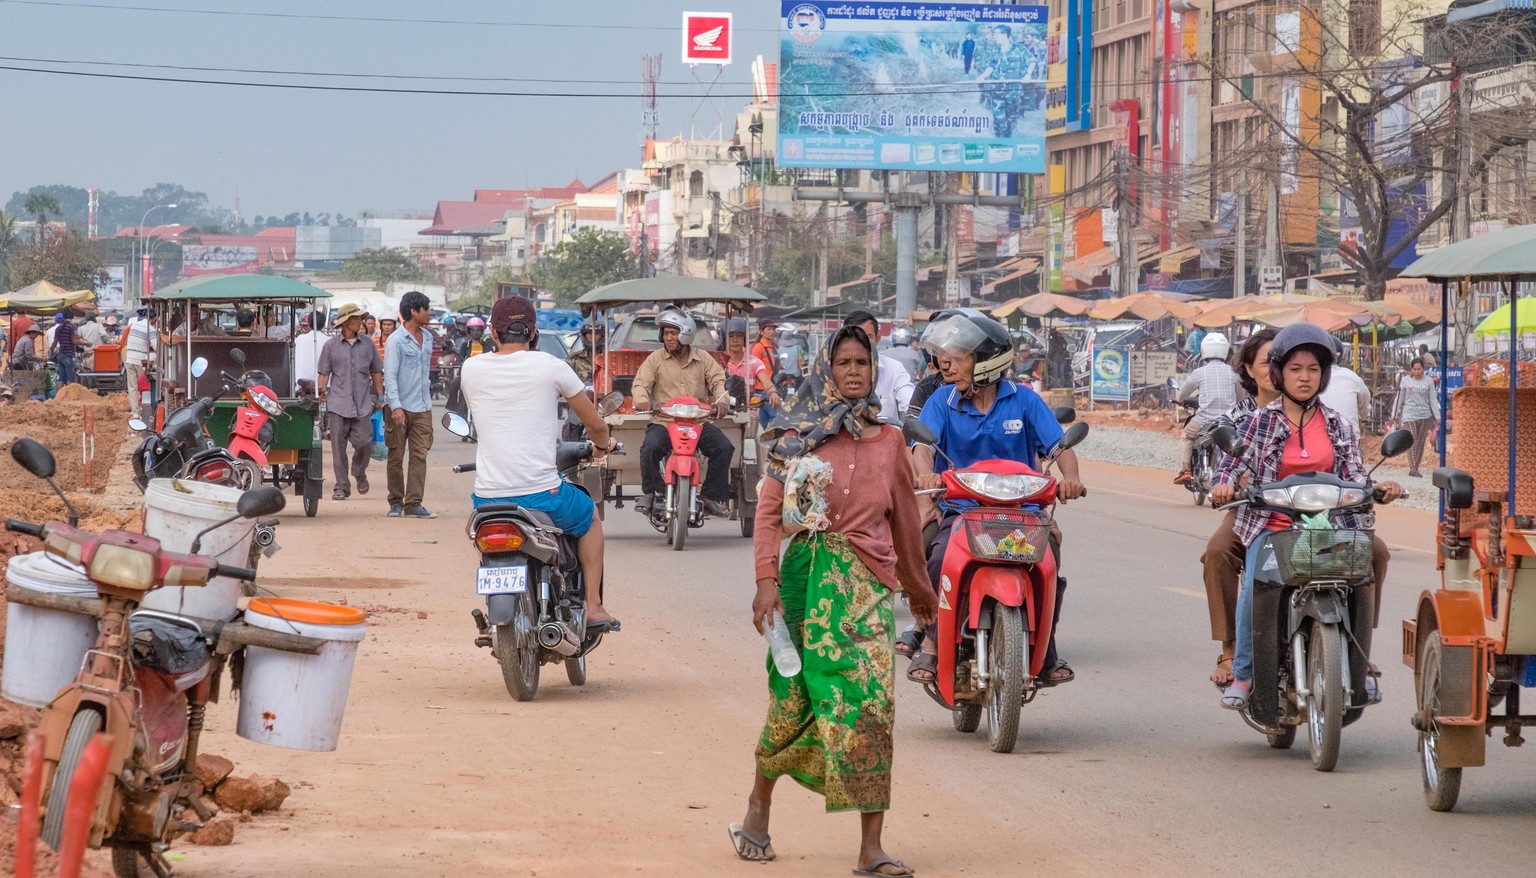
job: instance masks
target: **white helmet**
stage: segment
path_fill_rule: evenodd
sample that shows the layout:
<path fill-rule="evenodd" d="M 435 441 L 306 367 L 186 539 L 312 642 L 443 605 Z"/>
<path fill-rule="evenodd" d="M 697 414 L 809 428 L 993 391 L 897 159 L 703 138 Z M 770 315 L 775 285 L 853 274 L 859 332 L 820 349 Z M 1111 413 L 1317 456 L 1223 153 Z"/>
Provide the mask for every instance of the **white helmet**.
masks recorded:
<path fill-rule="evenodd" d="M 692 345 L 697 327 L 694 321 L 688 314 L 680 310 L 670 308 L 660 313 L 657 318 L 658 334 L 662 327 L 671 327 L 677 329 L 679 333 L 679 343 L 683 345 Z"/>
<path fill-rule="evenodd" d="M 910 346 L 913 338 L 913 333 L 911 329 L 907 327 L 898 327 L 892 331 L 891 340 L 893 346 Z"/>
<path fill-rule="evenodd" d="M 1202 340 L 1200 346 L 1200 357 L 1202 361 L 1214 359 L 1225 361 L 1230 353 L 1231 343 L 1225 334 L 1218 332 L 1210 332 Z"/>

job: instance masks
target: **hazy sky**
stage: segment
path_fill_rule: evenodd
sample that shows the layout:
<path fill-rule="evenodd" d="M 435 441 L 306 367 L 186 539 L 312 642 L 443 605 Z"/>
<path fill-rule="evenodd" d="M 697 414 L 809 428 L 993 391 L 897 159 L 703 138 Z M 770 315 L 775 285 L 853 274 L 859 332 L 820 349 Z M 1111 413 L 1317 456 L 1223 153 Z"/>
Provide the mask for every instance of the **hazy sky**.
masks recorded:
<path fill-rule="evenodd" d="M 6 133 L 0 151 L 0 201 L 31 185 L 55 183 L 134 193 L 161 181 L 207 192 L 214 204 L 231 205 L 238 192 L 244 216 L 295 211 L 430 210 L 438 199 L 470 199 L 473 189 L 565 184 L 574 176 L 590 183 L 613 169 L 638 166 L 641 104 L 638 97 L 642 54 L 662 54 L 660 136 L 687 135 L 698 87 L 680 58 L 682 9 L 734 12 L 737 63 L 726 68 L 717 90 L 734 97 L 702 105 L 693 125 L 702 138 L 724 120 L 726 137 L 750 87 L 750 61 L 757 53 L 777 61 L 778 3 L 773 0 L 562 0 L 443 0 L 433 3 L 373 0 L 0 0 L 0 65 L 160 77 L 490 91 L 623 93 L 617 98 L 474 96 L 348 93 L 106 79 L 0 70 Z M 407 76 L 544 79 L 552 82 L 344 78 L 118 66 L 106 63 Z M 197 14 L 191 10 L 244 11 L 267 16 Z M 419 19 L 475 20 L 475 24 L 425 23 Z M 715 67 L 699 67 L 700 79 L 713 79 Z M 342 19 L 283 18 L 273 14 Z"/>

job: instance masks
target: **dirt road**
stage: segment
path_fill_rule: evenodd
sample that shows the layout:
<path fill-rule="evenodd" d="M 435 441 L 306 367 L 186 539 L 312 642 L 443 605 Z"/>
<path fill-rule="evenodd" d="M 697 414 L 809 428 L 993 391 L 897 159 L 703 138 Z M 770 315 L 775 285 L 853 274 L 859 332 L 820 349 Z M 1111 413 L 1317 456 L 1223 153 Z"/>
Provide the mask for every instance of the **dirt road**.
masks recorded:
<path fill-rule="evenodd" d="M 207 749 L 231 756 L 242 770 L 279 775 L 296 787 L 280 816 L 243 826 L 231 848 L 178 847 L 178 873 L 194 878 L 354 876 L 847 875 L 856 850 L 857 818 L 823 813 L 818 799 L 786 782 L 780 786 L 772 831 L 781 860 L 763 868 L 735 860 L 724 827 L 741 816 L 764 706 L 763 642 L 749 628 L 750 554 L 732 522 L 710 522 L 676 554 L 628 508 L 609 516 L 610 608 L 626 625 L 593 656 L 588 686 L 574 689 L 549 665 L 536 702 L 514 704 L 488 651 L 472 646 L 473 555 L 463 533 L 471 478 L 446 471 L 474 449 L 441 434 L 426 500 L 442 517 L 430 523 L 385 519 L 381 470 L 370 497 L 323 505 L 314 521 L 287 512 L 279 537 L 284 550 L 264 566 L 266 584 L 281 595 L 347 602 L 369 608 L 371 631 L 360 656 L 339 751 L 318 755 L 256 746 L 233 736 L 233 704 L 213 708 Z M 1458 814 L 1431 815 L 1419 795 L 1408 674 L 1396 658 L 1397 624 L 1415 595 L 1433 582 L 1429 515 L 1389 511 L 1380 526 L 1396 553 L 1377 651 L 1388 701 L 1346 731 L 1341 767 L 1330 776 L 1312 772 L 1303 748 L 1277 753 L 1217 703 L 1197 558 L 1215 520 L 1157 473 L 1090 463 L 1085 471 L 1094 496 L 1064 512 L 1069 588 L 1061 642 L 1080 679 L 1026 706 L 1019 753 L 991 755 L 981 734 L 962 737 L 914 685 L 900 683 L 893 810 L 887 823 L 887 848 L 926 875 L 1307 875 L 1343 869 L 1355 875 L 1428 874 L 1473 863 L 1487 873 L 1525 863 L 1536 824 L 1536 766 L 1523 753 L 1491 747 L 1488 768 L 1469 773 Z"/>

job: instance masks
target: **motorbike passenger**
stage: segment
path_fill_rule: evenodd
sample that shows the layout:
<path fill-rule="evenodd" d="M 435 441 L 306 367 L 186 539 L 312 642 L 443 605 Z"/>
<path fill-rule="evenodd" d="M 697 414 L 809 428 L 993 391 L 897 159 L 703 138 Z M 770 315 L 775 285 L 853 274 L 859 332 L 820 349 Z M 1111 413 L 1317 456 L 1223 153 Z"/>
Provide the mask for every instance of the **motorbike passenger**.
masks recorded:
<path fill-rule="evenodd" d="M 1231 346 L 1225 334 L 1214 332 L 1205 335 L 1198 345 L 1202 364 L 1187 377 L 1176 394 L 1176 401 L 1182 403 L 1195 395 L 1199 395 L 1199 408 L 1194 417 L 1185 425 L 1181 434 L 1181 470 L 1174 479 L 1175 483 L 1182 484 L 1191 480 L 1191 457 L 1194 443 L 1204 430 L 1232 408 L 1240 397 L 1237 375 L 1226 362 Z"/>
<path fill-rule="evenodd" d="M 1004 379 L 1013 356 L 1011 336 L 1005 326 L 973 309 L 960 309 L 931 325 L 925 335 L 924 347 L 935 354 L 948 385 L 937 390 L 926 402 L 919 418 L 938 435 L 938 447 L 948 459 L 936 469 L 934 450 L 918 445 L 914 455 L 919 488 L 941 487 L 939 472 L 951 465 L 962 469 L 984 459 L 1016 460 L 1034 467 L 1053 451 L 1065 433 L 1051 409 L 1033 389 Z M 937 592 L 950 532 L 961 511 L 970 501 L 942 501 L 943 517 L 928 565 L 931 582 Z M 1084 496 L 1076 454 L 1068 448 L 1059 458 L 1058 497 L 1063 503 Z M 936 626 L 929 625 L 921 652 L 913 658 L 907 677 L 925 684 L 936 679 Z M 1056 651 L 1054 626 L 1041 685 L 1054 686 L 1071 681 L 1076 675 Z M 1053 524 L 1051 547 L 1060 566 L 1060 540 Z M 1059 617 L 1064 580 L 1058 577 L 1057 613 Z"/>
<path fill-rule="evenodd" d="M 725 371 L 708 351 L 691 346 L 697 329 L 693 319 L 681 310 L 668 309 L 656 317 L 663 348 L 652 352 L 642 364 L 633 380 L 631 394 L 636 411 L 655 411 L 647 428 L 640 453 L 643 497 L 636 502 L 636 508 L 648 514 L 664 488 L 661 465 L 671 450 L 671 438 L 658 409 L 676 397 L 693 397 L 714 406 L 717 416 L 724 417 L 729 411 L 729 400 L 725 390 Z M 719 428 L 706 422 L 701 429 L 697 449 L 708 461 L 708 468 L 700 494 L 703 507 L 708 514 L 719 516 L 728 515 L 730 464 L 735 452 L 734 446 Z"/>
<path fill-rule="evenodd" d="M 1365 482 L 1368 477 L 1355 430 L 1337 413 L 1319 401 L 1320 394 L 1326 389 L 1335 354 L 1330 338 L 1319 326 L 1298 323 L 1284 328 L 1274 337 L 1269 356 L 1270 380 L 1281 396 L 1256 412 L 1238 436 L 1247 447 L 1244 458 L 1226 458 L 1217 474 L 1211 497 L 1217 506 L 1231 502 L 1239 477 L 1245 473 L 1245 461 L 1254 484 L 1268 484 L 1298 473 L 1331 473 L 1348 482 Z M 1233 681 L 1223 692 L 1222 706 L 1236 711 L 1246 707 L 1251 694 L 1254 668 L 1252 609 L 1255 565 L 1268 533 L 1289 527 L 1289 517 L 1241 506 L 1235 518 L 1235 536 L 1247 549 L 1236 609 Z M 1385 504 L 1403 496 L 1402 486 L 1392 480 L 1375 483 Z M 1360 529 L 1367 526 L 1360 515 L 1346 512 L 1333 517 L 1336 528 Z M 1377 608 L 1380 604 L 1380 582 L 1385 570 L 1386 549 L 1377 538 L 1375 551 L 1382 564 L 1375 583 Z M 1380 675 L 1373 665 L 1369 672 L 1373 678 Z"/>
<path fill-rule="evenodd" d="M 580 334 L 582 347 L 568 356 L 566 362 L 585 383 L 592 383 L 598 357 L 603 352 L 605 341 L 605 326 L 589 322 L 581 325 Z"/>
<path fill-rule="evenodd" d="M 461 361 L 466 361 L 470 358 L 496 349 L 495 339 L 486 335 L 486 321 L 479 317 L 470 317 L 466 324 L 466 335 L 458 340 L 458 353 Z"/>
<path fill-rule="evenodd" d="M 747 351 L 746 340 L 746 319 L 738 317 L 727 320 L 725 333 L 728 359 L 725 369 L 728 376 L 741 379 L 748 395 L 756 399 L 760 426 L 767 426 L 783 402 L 773 384 L 768 365 Z"/>
<path fill-rule="evenodd" d="M 909 327 L 899 326 L 891 332 L 891 345 L 886 357 L 903 365 L 914 383 L 922 377 L 924 365 L 922 354 L 914 347 L 915 335 Z"/>
<path fill-rule="evenodd" d="M 878 353 L 878 341 L 880 336 L 878 319 L 868 311 L 859 310 L 848 315 L 844 321 L 844 326 L 859 326 L 877 347 L 877 366 L 876 393 L 881 403 L 880 418 L 885 423 L 899 424 L 906 408 L 910 403 L 915 387 L 910 375 L 902 363 L 885 354 Z"/>
<path fill-rule="evenodd" d="M 476 476 L 472 500 L 475 507 L 506 502 L 544 512 L 566 533 L 577 538 L 577 552 L 585 580 L 587 623 L 606 623 L 616 631 L 617 622 L 602 604 L 604 534 L 592 500 L 583 490 L 561 479 L 556 463 L 556 449 L 560 436 L 559 399 L 564 398 L 586 427 L 595 446 L 606 454 L 616 445 L 580 379 L 566 363 L 537 349 L 536 309 L 528 299 L 514 295 L 497 301 L 492 310 L 492 326 L 500 345 L 489 355 L 468 359 L 462 367 L 461 390 L 477 429 Z"/>

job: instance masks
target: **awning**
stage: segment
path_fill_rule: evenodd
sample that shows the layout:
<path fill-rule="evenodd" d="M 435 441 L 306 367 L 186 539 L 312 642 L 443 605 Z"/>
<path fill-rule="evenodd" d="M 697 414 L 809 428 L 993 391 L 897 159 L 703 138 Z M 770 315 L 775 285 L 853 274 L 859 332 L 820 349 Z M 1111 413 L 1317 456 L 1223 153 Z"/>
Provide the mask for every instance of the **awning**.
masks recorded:
<path fill-rule="evenodd" d="M 1017 268 L 1005 275 L 982 285 L 978 294 L 984 297 L 991 295 L 1001 285 L 1035 273 L 1039 267 L 1039 260 L 1032 258 L 1025 258 L 1017 261 L 1020 263 Z"/>
<path fill-rule="evenodd" d="M 1180 266 L 1189 260 L 1199 257 L 1202 251 L 1197 247 L 1189 247 L 1141 256 L 1139 263 L 1143 265 L 1154 261 L 1164 264 L 1175 264 Z"/>
<path fill-rule="evenodd" d="M 858 286 L 874 282 L 882 276 L 878 274 L 866 274 L 854 280 L 834 285 L 828 287 L 827 292 L 829 297 L 836 296 L 840 297 L 843 290 L 849 287 Z"/>
<path fill-rule="evenodd" d="M 1063 267 L 1064 272 L 1085 285 L 1091 285 L 1096 278 L 1106 273 L 1117 261 L 1113 247 L 1106 246 L 1079 259 L 1066 262 Z M 1144 262 L 1149 258 L 1155 256 L 1158 252 L 1155 244 L 1143 244 L 1138 248 L 1139 256 L 1138 262 Z"/>

